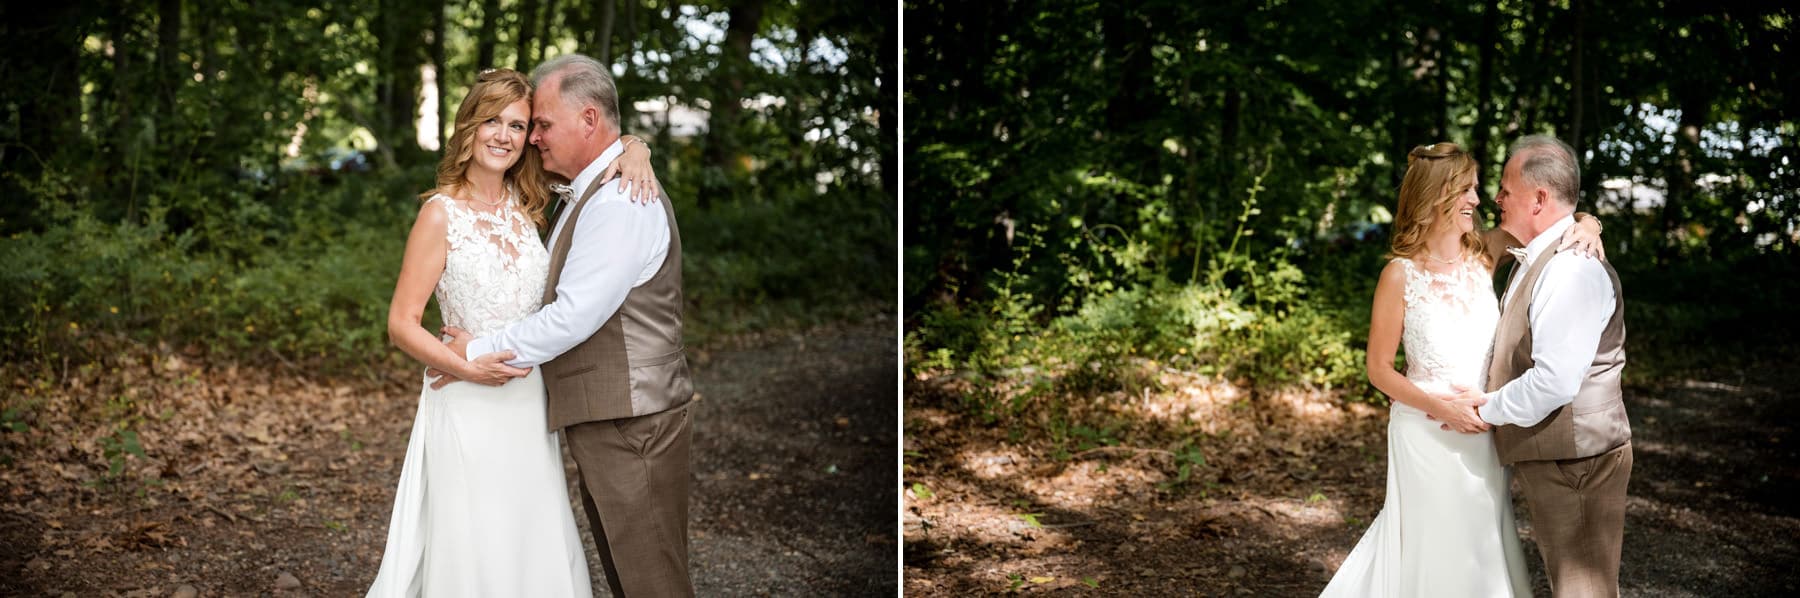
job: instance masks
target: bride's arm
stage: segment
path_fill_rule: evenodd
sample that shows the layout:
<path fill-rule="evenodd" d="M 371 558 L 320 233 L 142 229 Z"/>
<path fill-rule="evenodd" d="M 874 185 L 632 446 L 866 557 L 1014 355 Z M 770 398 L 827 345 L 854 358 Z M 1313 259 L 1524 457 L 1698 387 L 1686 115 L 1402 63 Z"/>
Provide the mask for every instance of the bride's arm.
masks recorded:
<path fill-rule="evenodd" d="M 500 376 L 490 369 L 477 367 L 457 354 L 421 325 L 423 312 L 445 268 L 448 245 L 446 235 L 448 218 L 445 207 L 436 201 L 427 201 L 421 208 L 407 241 L 401 270 L 389 308 L 387 329 L 390 341 L 410 356 L 429 366 L 462 379 L 492 385 L 503 383 L 513 377 L 525 375 L 528 370 L 507 367 L 518 372 L 512 376 Z"/>
<path fill-rule="evenodd" d="M 1376 388 L 1394 400 L 1418 409 L 1440 421 L 1453 421 L 1459 414 L 1452 409 L 1453 404 L 1433 397 L 1425 393 L 1395 368 L 1395 362 L 1402 335 L 1404 316 L 1404 292 L 1406 277 L 1403 264 L 1391 261 L 1382 272 L 1378 281 L 1371 316 L 1371 326 L 1366 348 L 1366 365 L 1368 379 Z"/>
<path fill-rule="evenodd" d="M 1514 259 L 1511 254 L 1505 250 L 1509 247 L 1523 247 L 1514 236 L 1498 227 L 1494 227 L 1480 232 L 1490 263 L 1494 264 L 1495 272 L 1507 261 Z"/>
<path fill-rule="evenodd" d="M 1573 248 L 1582 254 L 1598 258 L 1604 261 L 1605 257 L 1604 248 L 1601 240 L 1602 226 L 1595 216 L 1582 212 L 1574 213 L 1575 225 L 1566 229 L 1559 243 L 1559 250 Z"/>
<path fill-rule="evenodd" d="M 616 175 L 622 178 L 621 189 L 629 194 L 634 202 L 645 204 L 658 199 L 658 180 L 649 161 L 651 153 L 647 143 L 641 138 L 634 135 L 626 135 L 620 138 L 625 145 L 624 152 L 618 159 L 613 160 L 597 179 L 601 182 L 609 181 Z"/>

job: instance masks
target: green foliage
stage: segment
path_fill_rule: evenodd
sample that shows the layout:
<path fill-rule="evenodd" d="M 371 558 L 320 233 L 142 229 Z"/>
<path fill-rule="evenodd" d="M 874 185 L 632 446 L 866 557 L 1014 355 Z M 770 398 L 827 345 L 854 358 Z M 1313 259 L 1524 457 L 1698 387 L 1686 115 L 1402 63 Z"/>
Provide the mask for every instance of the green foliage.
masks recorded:
<path fill-rule="evenodd" d="M 315 363 L 336 371 L 363 371 L 404 358 L 389 346 L 386 325 L 387 308 L 416 206 L 413 191 L 425 173 L 420 169 L 399 177 L 367 175 L 331 185 L 291 184 L 277 210 L 257 201 L 239 204 L 207 222 L 235 222 L 236 226 L 209 224 L 174 233 L 160 199 L 149 203 L 140 221 L 109 222 L 66 203 L 50 204 L 42 231 L 16 233 L 0 242 L 0 259 L 11 266 L 0 273 L 0 331 L 10 360 L 51 362 L 94 357 L 116 342 L 187 345 L 230 358 Z M 893 278 L 869 273 L 893 270 L 892 206 L 879 195 L 842 192 L 834 197 L 800 197 L 717 205 L 705 210 L 681 205 L 690 336 L 702 340 L 711 336 L 862 316 L 892 301 Z M 427 312 L 425 326 L 435 328 L 436 314 Z M 199 203 L 208 199 L 183 197 L 174 200 Z"/>
<path fill-rule="evenodd" d="M 1791 10 L 1737 5 L 1670 12 L 1658 4 L 1468 3 L 1401 8 L 1369 3 L 1112 4 L 1082 0 L 984 5 L 918 0 L 907 3 L 909 30 L 924 32 L 907 50 L 908 195 L 904 252 L 905 358 L 910 372 L 955 370 L 980 382 L 963 401 L 986 419 L 1010 418 L 1057 433 L 1096 422 L 1061 422 L 1062 401 L 1154 386 L 1158 366 L 1203 372 L 1256 388 L 1299 386 L 1342 392 L 1347 400 L 1380 400 L 1363 376 L 1369 308 L 1408 148 L 1446 139 L 1473 151 L 1486 198 L 1496 189 L 1507 142 L 1526 133 L 1553 133 L 1577 147 L 1582 163 L 1582 208 L 1605 218 L 1610 255 L 1625 281 L 1634 378 L 1739 362 L 1745 353 L 1792 350 L 1790 318 L 1772 311 L 1793 301 L 1794 256 L 1800 237 L 1800 205 L 1788 200 L 1800 186 L 1800 146 L 1786 64 L 1791 63 Z M 1662 197 L 1662 206 L 1637 206 L 1621 182 Z M 1757 344 L 1717 338 L 1721 331 L 1742 331 Z"/>
<path fill-rule="evenodd" d="M 1013 269 L 994 276 L 989 299 L 970 308 L 947 304 L 920 314 L 904 341 L 910 372 L 952 369 L 1015 382 L 1023 387 L 1008 394 L 980 391 L 966 399 L 971 408 L 991 421 L 1039 411 L 1054 441 L 1062 444 L 1072 436 L 1076 451 L 1104 444 L 1110 434 L 1061 418 L 1060 394 L 1083 394 L 1156 385 L 1141 365 L 1148 361 L 1249 382 L 1258 387 L 1301 385 L 1329 390 L 1342 389 L 1353 399 L 1373 398 L 1364 381 L 1361 335 L 1356 318 L 1325 303 L 1310 300 L 1308 278 L 1283 249 L 1257 257 L 1238 252 L 1236 244 L 1259 213 L 1254 208 L 1260 185 L 1252 183 L 1243 202 L 1237 231 L 1209 263 L 1206 277 L 1177 283 L 1157 271 L 1155 262 L 1120 259 L 1115 248 L 1094 249 L 1106 267 L 1117 270 L 1100 285 L 1087 263 L 1068 259 L 1066 279 L 1076 281 L 1054 311 L 1023 289 L 1034 283 L 1023 273 L 1044 243 L 1037 231 L 1021 233 Z M 1083 254 L 1091 250 L 1077 245 L 1063 255 Z M 1125 248 L 1136 242 L 1126 236 Z"/>
<path fill-rule="evenodd" d="M 686 258 L 684 266 L 685 295 L 691 307 L 689 325 L 699 337 L 786 325 L 832 321 L 854 315 L 864 315 L 877 305 L 891 305 L 895 287 L 891 273 L 895 267 L 894 210 L 892 202 L 878 194 L 847 190 L 824 196 L 797 195 L 752 202 L 719 203 L 702 210 L 681 205 L 682 197 L 675 197 Z"/>
<path fill-rule="evenodd" d="M 164 210 L 152 203 L 143 222 L 106 223 L 87 212 L 57 207 L 41 232 L 19 233 L 0 243 L 0 258 L 18 266 L 0 273 L 0 303 L 6 311 L 0 334 L 23 342 L 21 358 L 83 357 L 102 346 L 94 343 L 110 335 L 135 343 L 198 342 L 200 348 L 240 357 L 314 357 L 336 366 L 363 362 L 385 353 L 385 307 L 404 242 L 404 224 L 391 217 L 374 221 L 335 218 L 319 213 L 296 213 L 289 228 L 269 227 L 269 212 L 253 204 L 228 214 L 227 219 L 263 219 L 250 229 L 201 228 L 171 233 Z"/>

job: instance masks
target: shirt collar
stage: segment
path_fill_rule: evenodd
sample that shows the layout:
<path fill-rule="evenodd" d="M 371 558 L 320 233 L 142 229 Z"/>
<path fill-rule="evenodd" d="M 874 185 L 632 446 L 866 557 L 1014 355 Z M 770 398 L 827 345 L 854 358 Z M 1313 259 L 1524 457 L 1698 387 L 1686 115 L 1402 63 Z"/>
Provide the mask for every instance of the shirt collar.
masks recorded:
<path fill-rule="evenodd" d="M 1538 257 L 1560 242 L 1565 231 L 1574 224 L 1574 218 L 1571 214 L 1561 218 L 1547 229 L 1536 237 L 1525 247 L 1526 257 L 1521 261 L 1525 263 L 1532 263 Z"/>
<path fill-rule="evenodd" d="M 594 160 L 575 177 L 571 184 L 572 200 L 578 200 L 586 193 L 587 189 L 610 164 L 614 160 L 624 152 L 624 146 L 617 140 L 609 146 Z"/>

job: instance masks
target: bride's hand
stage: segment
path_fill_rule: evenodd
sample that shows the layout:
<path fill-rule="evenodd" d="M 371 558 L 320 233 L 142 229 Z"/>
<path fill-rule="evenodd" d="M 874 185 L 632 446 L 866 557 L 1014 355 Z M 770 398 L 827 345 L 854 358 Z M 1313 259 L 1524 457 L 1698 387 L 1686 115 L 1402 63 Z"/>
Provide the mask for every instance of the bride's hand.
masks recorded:
<path fill-rule="evenodd" d="M 1601 241 L 1601 232 L 1603 228 L 1596 217 L 1583 213 L 1577 213 L 1575 225 L 1568 228 L 1562 236 L 1558 250 L 1573 248 L 1584 255 L 1605 260 L 1604 246 Z"/>
<path fill-rule="evenodd" d="M 434 367 L 428 367 L 426 371 L 427 377 L 432 380 L 430 387 L 434 390 L 438 390 L 450 384 L 462 381 L 461 379 L 447 372 Z"/>
<path fill-rule="evenodd" d="M 645 204 L 658 200 L 657 191 L 657 179 L 649 161 L 651 153 L 647 143 L 640 138 L 628 135 L 621 138 L 625 145 L 624 154 L 611 162 L 597 179 L 602 182 L 610 181 L 615 175 L 622 179 L 620 187 L 621 191 L 626 192 L 634 202 Z"/>

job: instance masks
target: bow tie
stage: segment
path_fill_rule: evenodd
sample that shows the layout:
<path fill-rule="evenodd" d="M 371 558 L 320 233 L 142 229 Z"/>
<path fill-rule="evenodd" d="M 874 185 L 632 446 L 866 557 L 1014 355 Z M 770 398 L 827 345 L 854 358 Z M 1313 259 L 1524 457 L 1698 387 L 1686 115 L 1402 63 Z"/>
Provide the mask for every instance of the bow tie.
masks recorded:
<path fill-rule="evenodd" d="M 1514 257 L 1521 263 L 1525 263 L 1527 261 L 1528 253 L 1526 249 L 1522 247 L 1509 247 L 1505 250 Z"/>
<path fill-rule="evenodd" d="M 549 186 L 551 190 L 563 199 L 567 199 L 573 195 L 573 188 L 569 185 L 553 184 Z"/>

